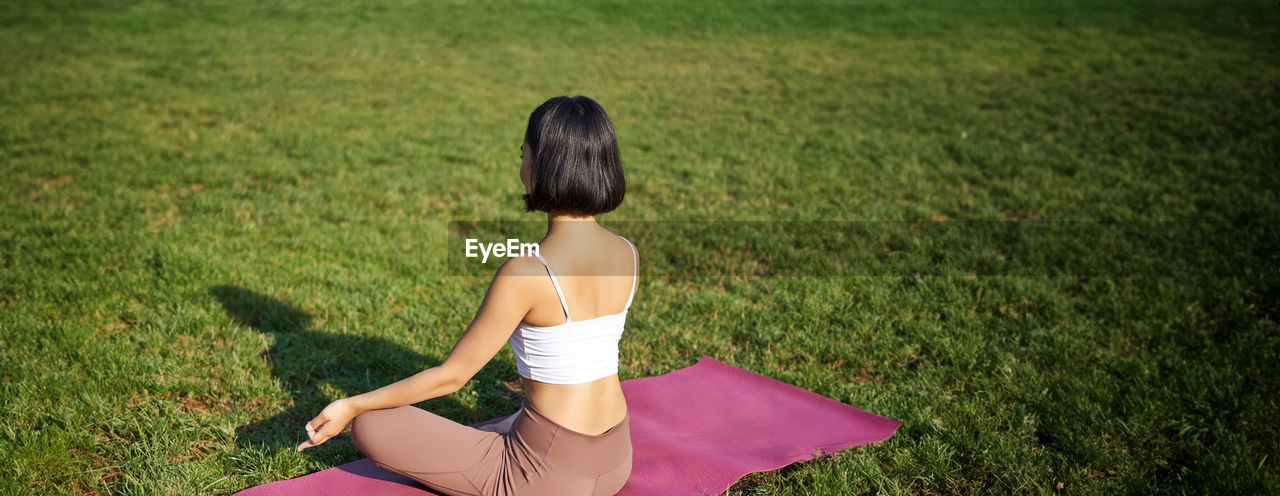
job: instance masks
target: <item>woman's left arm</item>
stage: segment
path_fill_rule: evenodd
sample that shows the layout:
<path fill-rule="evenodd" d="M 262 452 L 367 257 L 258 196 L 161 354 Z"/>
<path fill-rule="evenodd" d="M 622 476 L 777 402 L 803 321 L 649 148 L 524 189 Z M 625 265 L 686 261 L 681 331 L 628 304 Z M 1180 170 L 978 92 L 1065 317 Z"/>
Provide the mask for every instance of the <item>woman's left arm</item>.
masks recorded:
<path fill-rule="evenodd" d="M 456 392 L 498 352 L 518 324 L 532 307 L 530 277 L 523 276 L 535 274 L 534 267 L 541 269 L 541 265 L 533 258 L 511 258 L 498 270 L 475 317 L 442 364 L 376 390 L 332 402 L 317 416 L 305 425 L 309 439 L 297 447 L 298 451 L 321 444 L 341 432 L 354 417 L 366 411 L 407 405 Z"/>

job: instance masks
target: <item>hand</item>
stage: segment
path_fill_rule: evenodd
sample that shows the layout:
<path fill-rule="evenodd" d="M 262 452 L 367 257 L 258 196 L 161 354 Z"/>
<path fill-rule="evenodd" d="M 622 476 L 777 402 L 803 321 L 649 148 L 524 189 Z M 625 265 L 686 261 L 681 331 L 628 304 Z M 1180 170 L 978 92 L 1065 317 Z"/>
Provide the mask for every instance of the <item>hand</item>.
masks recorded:
<path fill-rule="evenodd" d="M 309 439 L 296 447 L 297 451 L 320 445 L 341 432 L 346 426 L 358 413 L 354 407 L 345 398 L 332 402 L 327 406 L 313 419 L 304 426 Z"/>

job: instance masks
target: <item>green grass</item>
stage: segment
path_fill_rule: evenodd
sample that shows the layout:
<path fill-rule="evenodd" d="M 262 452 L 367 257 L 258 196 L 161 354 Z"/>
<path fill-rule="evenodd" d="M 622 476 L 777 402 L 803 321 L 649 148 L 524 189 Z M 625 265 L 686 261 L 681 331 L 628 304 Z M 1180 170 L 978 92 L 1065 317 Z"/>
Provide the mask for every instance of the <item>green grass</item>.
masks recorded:
<path fill-rule="evenodd" d="M 921 222 L 1075 221 L 1170 228 L 1198 241 L 1189 252 L 1207 270 L 1178 270 L 1184 246 L 1152 237 L 1125 255 L 1148 264 L 1135 271 L 1083 271 L 1116 253 L 1100 249 L 1060 271 L 1048 255 L 1029 270 L 974 272 L 982 245 L 930 260 L 928 247 L 897 246 L 916 262 L 826 273 L 812 268 L 836 259 L 866 260 L 866 253 L 813 253 L 793 276 L 722 273 L 710 266 L 668 267 L 654 245 L 623 343 L 622 378 L 642 377 L 689 365 L 705 354 L 905 423 L 890 440 L 743 479 L 730 494 L 1276 494 L 1280 483 L 1280 335 L 1276 221 L 1280 219 L 1280 7 L 1268 1 L 554 2 L 44 2 L 0 1 L 0 175 L 0 494 L 222 494 L 330 467 L 362 456 L 345 438 L 296 454 L 303 421 L 333 398 L 379 386 L 441 361 L 474 312 L 488 280 L 445 271 L 450 221 L 521 220 L 518 146 L 529 110 L 552 95 L 585 93 L 600 101 L 614 117 L 630 186 L 624 207 L 602 221 L 693 221 L 887 221 L 895 229 Z M 463 423 L 515 410 L 513 355 L 506 349 L 461 392 L 425 405 Z M 714 248 L 692 238 L 663 245 L 694 260 L 716 259 Z M 792 250 L 779 239 L 763 253 Z"/>

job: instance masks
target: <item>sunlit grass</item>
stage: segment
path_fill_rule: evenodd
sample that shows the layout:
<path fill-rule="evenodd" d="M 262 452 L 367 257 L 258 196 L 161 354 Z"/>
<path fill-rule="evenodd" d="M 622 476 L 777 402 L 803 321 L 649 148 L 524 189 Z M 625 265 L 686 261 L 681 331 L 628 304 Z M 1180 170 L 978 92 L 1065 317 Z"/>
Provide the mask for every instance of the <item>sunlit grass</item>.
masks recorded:
<path fill-rule="evenodd" d="M 300 424 L 331 398 L 379 386 L 441 361 L 476 309 L 488 281 L 445 271 L 449 220 L 521 220 L 518 145 L 529 110 L 551 95 L 586 93 L 613 115 L 629 180 L 627 203 L 602 221 L 1119 221 L 1171 227 L 1252 225 L 1223 232 L 1224 260 L 1252 262 L 1199 272 L 1094 274 L 1053 271 L 937 276 L 876 271 L 770 277 L 714 273 L 704 269 L 646 277 L 629 318 L 620 371 L 625 380 L 692 365 L 703 353 L 905 423 L 889 441 L 744 479 L 731 494 L 1273 493 L 1280 482 L 1276 263 L 1280 144 L 1280 12 L 1271 2 L 718 2 L 327 3 L 10 2 L 0 7 L 0 317 L 0 494 L 219 494 L 327 468 L 362 456 L 345 438 L 299 455 Z M 462 391 L 426 406 L 463 423 L 515 410 L 513 357 L 507 348 Z M 1158 261 L 1180 247 L 1144 244 L 1131 258 Z M 962 253 L 931 274 L 966 273 Z"/>

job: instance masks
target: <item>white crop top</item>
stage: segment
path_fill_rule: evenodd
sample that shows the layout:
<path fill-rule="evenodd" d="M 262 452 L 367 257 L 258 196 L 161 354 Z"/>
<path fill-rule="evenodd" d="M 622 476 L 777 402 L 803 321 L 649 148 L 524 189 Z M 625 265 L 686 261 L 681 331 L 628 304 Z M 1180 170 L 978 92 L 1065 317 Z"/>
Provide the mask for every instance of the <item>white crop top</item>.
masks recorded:
<path fill-rule="evenodd" d="M 547 262 L 540 254 L 535 255 L 547 270 L 565 313 L 566 323 L 542 327 L 519 323 L 509 340 L 516 358 L 519 376 L 541 382 L 555 384 L 576 384 L 589 382 L 618 373 L 618 346 L 628 311 L 635 293 L 638 276 L 638 256 L 631 242 L 623 238 L 631 248 L 636 266 L 633 277 L 633 289 L 622 312 L 581 321 L 572 321 L 563 292 Z"/>

